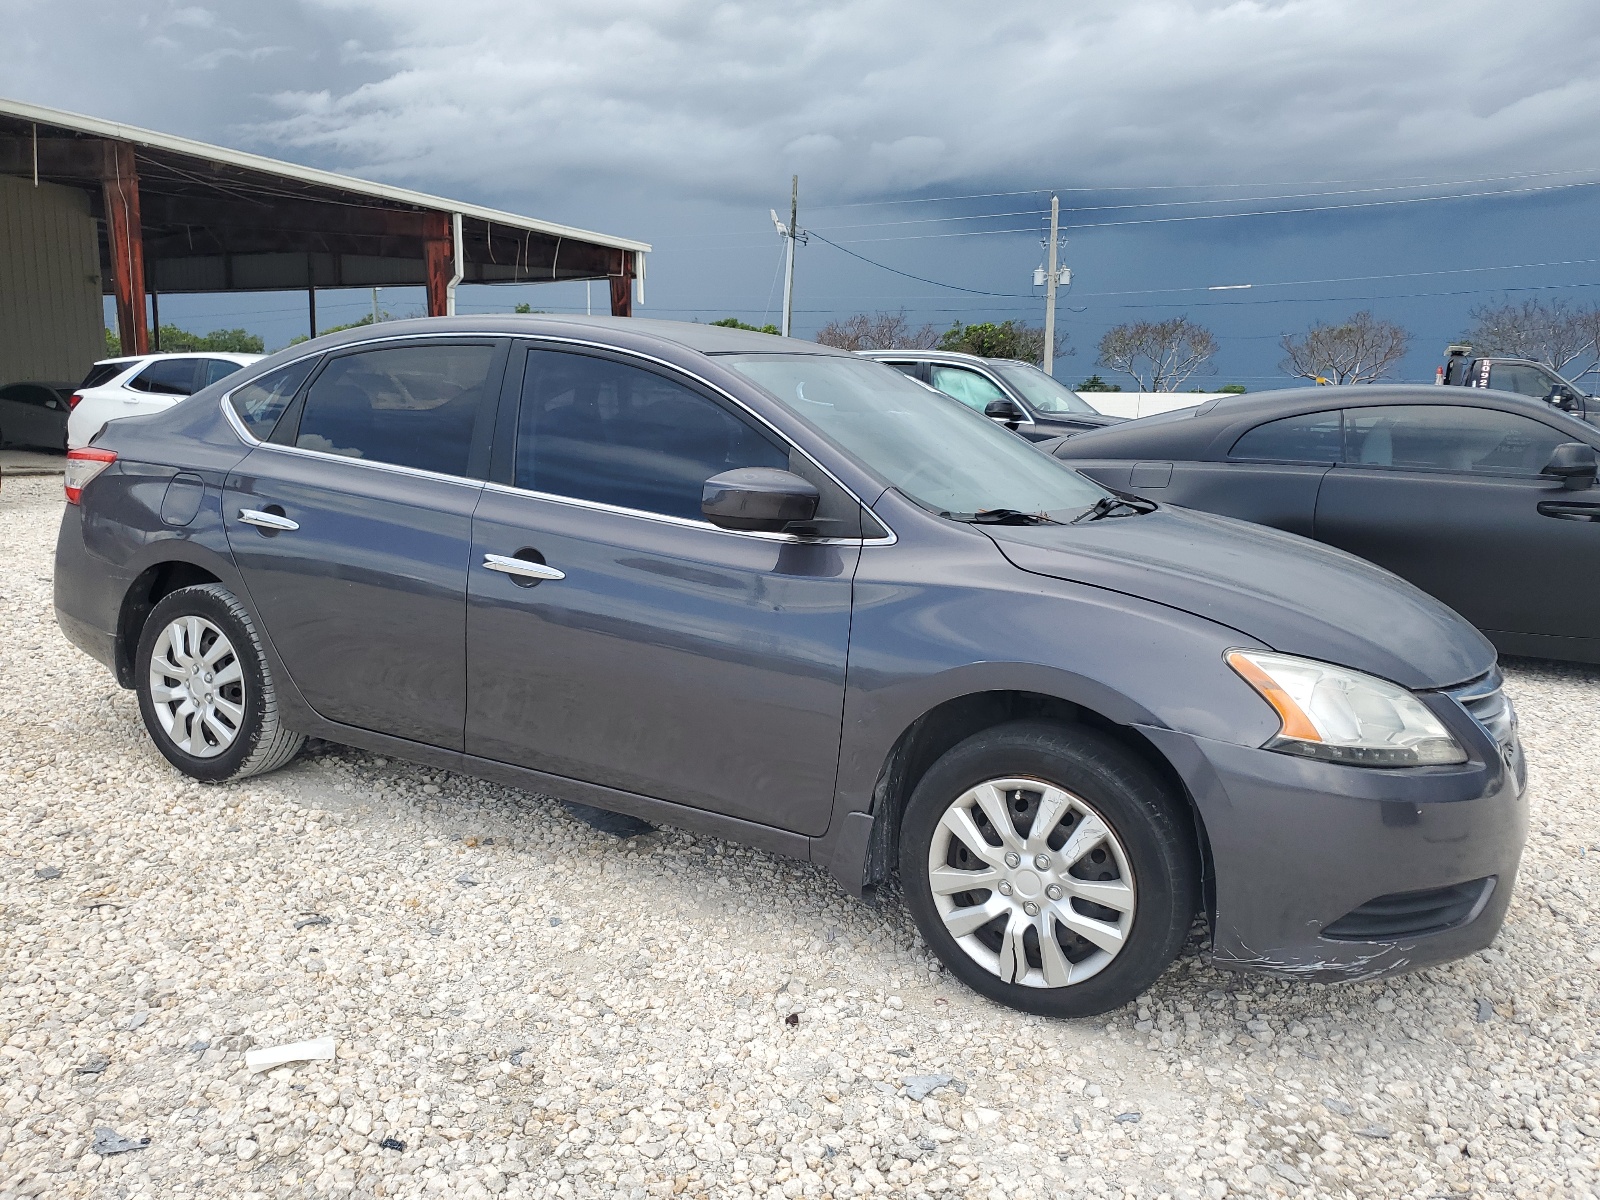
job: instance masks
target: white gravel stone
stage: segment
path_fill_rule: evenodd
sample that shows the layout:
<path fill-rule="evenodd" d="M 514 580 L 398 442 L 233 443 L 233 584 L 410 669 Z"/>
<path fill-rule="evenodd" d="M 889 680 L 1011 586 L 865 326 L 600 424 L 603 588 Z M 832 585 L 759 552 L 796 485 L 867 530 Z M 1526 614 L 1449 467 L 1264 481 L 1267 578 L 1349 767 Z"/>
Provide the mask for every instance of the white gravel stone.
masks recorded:
<path fill-rule="evenodd" d="M 0 1196 L 425 1197 L 1162 1196 L 1594 1196 L 1599 1165 L 1596 952 L 1600 924 L 1599 669 L 1514 661 L 1506 667 L 1532 762 L 1529 846 L 1506 928 L 1494 948 L 1457 963 L 1378 983 L 1326 987 L 1256 979 L 1210 968 L 1193 945 L 1145 998 L 1096 1022 L 1051 1022 L 999 1009 L 953 983 L 932 961 L 897 896 L 853 902 L 817 868 L 671 830 L 625 841 L 594 833 L 548 800 L 323 743 L 278 775 L 209 788 L 179 777 L 148 743 L 133 696 L 63 640 L 52 618 L 51 555 L 60 508 L 58 480 L 10 479 L 0 496 L 0 946 Z M 246 1050 L 322 1037 L 338 1040 L 335 1059 L 249 1073 Z M 88 1149 L 99 1126 L 152 1140 L 145 1149 L 101 1158 Z M 939 1074 L 962 1082 L 916 1102 L 901 1079 Z"/>

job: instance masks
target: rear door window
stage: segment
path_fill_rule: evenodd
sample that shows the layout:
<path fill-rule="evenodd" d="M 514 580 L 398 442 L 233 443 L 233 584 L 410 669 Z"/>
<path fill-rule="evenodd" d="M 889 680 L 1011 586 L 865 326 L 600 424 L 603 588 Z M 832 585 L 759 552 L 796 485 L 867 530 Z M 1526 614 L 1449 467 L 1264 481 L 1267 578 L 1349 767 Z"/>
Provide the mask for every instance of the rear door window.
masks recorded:
<path fill-rule="evenodd" d="M 652 371 L 608 359 L 534 348 L 527 353 L 517 435 L 514 480 L 516 486 L 543 493 L 698 521 L 704 520 L 700 505 L 706 479 L 742 466 L 789 469 L 789 452 L 777 439 L 687 385 Z"/>
<path fill-rule="evenodd" d="M 200 387 L 204 387 L 228 377 L 242 369 L 242 364 L 224 359 L 205 359 L 203 363 Z"/>
<path fill-rule="evenodd" d="M 329 454 L 459 476 L 467 475 L 474 433 L 485 404 L 489 376 L 499 354 L 494 343 L 436 343 L 360 351 L 334 357 L 315 378 L 306 393 L 293 445 Z"/>
<path fill-rule="evenodd" d="M 1243 460 L 1333 464 L 1341 461 L 1342 431 L 1341 412 L 1336 410 L 1283 418 L 1260 425 L 1242 435 L 1233 445 L 1230 457 Z"/>
<path fill-rule="evenodd" d="M 1345 462 L 1354 466 L 1424 469 L 1471 474 L 1538 475 L 1549 461 L 1555 447 L 1573 438 L 1531 417 L 1489 409 L 1442 405 L 1409 405 L 1350 409 L 1345 412 Z"/>
<path fill-rule="evenodd" d="M 131 379 L 125 386 L 138 391 L 164 395 L 187 396 L 198 390 L 197 379 L 204 380 L 203 366 L 204 360 L 192 358 L 176 359 L 159 359 L 152 362 Z"/>
<path fill-rule="evenodd" d="M 279 419 L 318 360 L 312 357 L 268 373 L 237 388 L 229 394 L 229 401 L 236 414 L 253 436 L 262 441 L 268 440 Z"/>

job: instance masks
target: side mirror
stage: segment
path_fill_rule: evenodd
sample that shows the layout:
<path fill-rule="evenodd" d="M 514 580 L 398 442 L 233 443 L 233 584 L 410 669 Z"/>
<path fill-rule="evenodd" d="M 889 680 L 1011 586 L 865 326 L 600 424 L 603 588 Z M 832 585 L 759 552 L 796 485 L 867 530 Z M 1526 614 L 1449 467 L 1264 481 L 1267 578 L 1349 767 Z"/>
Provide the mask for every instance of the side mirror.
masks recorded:
<path fill-rule="evenodd" d="M 703 488 L 701 510 L 707 520 L 720 528 L 743 531 L 782 532 L 792 524 L 814 520 L 821 495 L 812 483 L 790 472 L 773 468 L 741 468 L 721 473 L 707 480 Z"/>
<path fill-rule="evenodd" d="M 1006 423 L 1019 422 L 1024 419 L 1024 415 L 1016 403 L 1009 399 L 1001 398 L 989 402 L 985 407 L 984 414 L 987 418 Z"/>
<path fill-rule="evenodd" d="M 1550 462 L 1543 468 L 1542 474 L 1561 478 L 1565 490 L 1581 490 L 1593 487 L 1596 483 L 1597 471 L 1597 459 L 1593 447 L 1582 443 L 1563 443 L 1554 448 Z"/>

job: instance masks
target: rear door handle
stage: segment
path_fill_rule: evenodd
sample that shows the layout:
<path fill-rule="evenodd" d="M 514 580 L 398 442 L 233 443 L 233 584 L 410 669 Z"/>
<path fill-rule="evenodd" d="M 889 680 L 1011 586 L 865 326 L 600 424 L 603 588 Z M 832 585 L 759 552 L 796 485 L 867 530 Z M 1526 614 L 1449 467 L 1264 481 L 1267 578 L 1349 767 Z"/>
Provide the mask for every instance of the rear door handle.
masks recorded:
<path fill-rule="evenodd" d="M 543 563 L 509 556 L 486 553 L 484 560 L 485 568 L 510 575 L 530 579 L 544 581 L 557 581 L 565 578 L 564 572 Z"/>
<path fill-rule="evenodd" d="M 1542 515 L 1567 520 L 1593 522 L 1600 519 L 1600 504 L 1575 502 L 1546 501 L 1537 504 L 1537 511 Z"/>
<path fill-rule="evenodd" d="M 282 515 L 257 510 L 241 509 L 239 513 L 240 521 L 266 529 L 277 531 L 294 531 L 299 529 L 298 523 Z"/>

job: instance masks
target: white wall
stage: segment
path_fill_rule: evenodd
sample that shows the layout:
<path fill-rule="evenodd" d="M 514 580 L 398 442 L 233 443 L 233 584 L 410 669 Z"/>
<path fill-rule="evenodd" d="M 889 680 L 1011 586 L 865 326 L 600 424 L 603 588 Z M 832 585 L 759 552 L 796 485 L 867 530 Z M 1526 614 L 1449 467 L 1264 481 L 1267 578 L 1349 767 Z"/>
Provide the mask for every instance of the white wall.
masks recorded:
<path fill-rule="evenodd" d="M 1228 393 L 1209 394 L 1186 392 L 1078 392 L 1079 397 L 1103 414 L 1133 418 L 1195 406 Z"/>
<path fill-rule="evenodd" d="M 90 210 L 87 192 L 46 183 L 35 187 L 30 179 L 0 175 L 0 385 L 25 380 L 77 384 L 94 361 L 105 356 L 97 227 Z"/>

